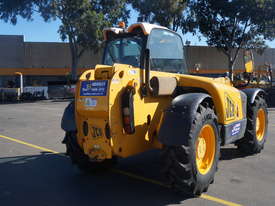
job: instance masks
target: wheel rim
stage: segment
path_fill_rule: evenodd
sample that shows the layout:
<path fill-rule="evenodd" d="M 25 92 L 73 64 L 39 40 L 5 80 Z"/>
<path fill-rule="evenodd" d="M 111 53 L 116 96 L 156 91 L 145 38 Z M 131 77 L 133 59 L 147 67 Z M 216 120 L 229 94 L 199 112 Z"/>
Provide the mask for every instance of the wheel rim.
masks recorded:
<path fill-rule="evenodd" d="M 196 163 L 198 171 L 202 174 L 205 175 L 212 167 L 214 159 L 216 147 L 216 143 L 215 139 L 216 139 L 214 130 L 212 126 L 208 124 L 203 126 L 196 142 Z"/>
<path fill-rule="evenodd" d="M 264 137 L 266 124 L 265 119 L 265 112 L 262 108 L 258 110 L 256 122 L 256 136 L 258 141 L 262 141 Z"/>

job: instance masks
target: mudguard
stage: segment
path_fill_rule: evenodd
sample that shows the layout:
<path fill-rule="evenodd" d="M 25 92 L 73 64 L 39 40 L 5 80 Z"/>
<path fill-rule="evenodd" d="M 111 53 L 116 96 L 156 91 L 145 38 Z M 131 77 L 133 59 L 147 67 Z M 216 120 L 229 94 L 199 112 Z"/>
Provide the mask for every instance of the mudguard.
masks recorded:
<path fill-rule="evenodd" d="M 191 128 L 192 122 L 196 115 L 197 110 L 199 106 L 204 100 L 208 100 L 212 101 L 210 95 L 203 93 L 191 93 L 187 94 L 183 94 L 178 96 L 172 101 L 171 106 L 167 108 L 167 109 L 164 113 L 163 121 L 159 131 L 158 138 L 161 143 L 165 145 L 170 146 L 182 145 L 185 140 L 184 135 L 188 134 Z"/>
<path fill-rule="evenodd" d="M 257 88 L 249 88 L 241 90 L 243 92 L 247 95 L 247 103 L 253 104 L 257 95 L 262 95 L 263 99 L 264 97 L 265 99 L 266 93 L 263 89 Z"/>
<path fill-rule="evenodd" d="M 68 132 L 72 132 L 77 130 L 75 120 L 75 101 L 73 101 L 65 108 L 61 122 L 61 127 L 64 131 Z"/>

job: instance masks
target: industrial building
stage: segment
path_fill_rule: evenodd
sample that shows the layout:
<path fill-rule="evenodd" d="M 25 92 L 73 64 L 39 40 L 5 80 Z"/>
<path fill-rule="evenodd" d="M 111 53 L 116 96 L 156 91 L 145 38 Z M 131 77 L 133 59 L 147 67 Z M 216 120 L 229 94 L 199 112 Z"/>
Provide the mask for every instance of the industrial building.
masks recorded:
<path fill-rule="evenodd" d="M 0 35 L 0 87 L 6 87 L 10 81 L 15 81 L 17 84 L 15 72 L 21 72 L 24 76 L 24 85 L 29 86 L 39 85 L 43 86 L 52 81 L 64 81 L 69 73 L 70 71 L 71 60 L 69 47 L 68 43 L 24 42 L 24 37 L 15 35 Z M 93 54 L 87 51 L 82 57 L 80 61 L 78 74 L 89 68 L 93 68 L 100 60 L 100 54 Z"/>
<path fill-rule="evenodd" d="M 21 72 L 24 76 L 24 86 L 46 86 L 52 82 L 64 82 L 70 71 L 71 60 L 69 47 L 68 43 L 25 42 L 23 35 L 0 35 L 0 88 L 7 87 L 18 87 L 19 81 L 16 72 Z M 186 46 L 186 57 L 189 71 L 193 72 L 199 67 L 202 72 L 213 73 L 221 73 L 221 71 L 226 72 L 228 65 L 226 56 L 215 48 L 213 48 L 202 46 Z M 96 64 L 101 62 L 101 54 L 99 53 L 87 52 L 80 58 L 78 74 L 89 68 L 93 68 Z M 254 51 L 254 56 L 256 69 L 265 64 L 275 65 L 275 49 L 267 48 L 261 56 Z M 238 58 L 235 66 L 236 70 L 243 70 L 244 68 L 243 54 L 241 52 Z"/>

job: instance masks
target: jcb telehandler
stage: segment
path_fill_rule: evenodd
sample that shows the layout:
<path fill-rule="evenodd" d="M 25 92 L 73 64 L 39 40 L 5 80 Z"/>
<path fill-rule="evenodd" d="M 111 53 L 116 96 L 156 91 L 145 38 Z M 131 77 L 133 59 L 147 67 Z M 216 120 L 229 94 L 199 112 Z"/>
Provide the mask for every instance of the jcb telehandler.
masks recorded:
<path fill-rule="evenodd" d="M 102 65 L 97 65 L 95 69 L 84 72 L 77 83 L 75 100 L 65 109 L 61 125 L 66 134 L 64 141 L 67 147 L 67 153 L 73 162 L 83 170 L 111 167 L 116 157 L 128 157 L 155 148 L 162 149 L 163 170 L 169 184 L 178 191 L 195 195 L 199 195 L 207 190 L 209 185 L 213 182 L 219 159 L 220 151 L 220 146 L 233 143 L 242 151 L 251 154 L 260 152 L 263 148 L 267 137 L 268 115 L 264 91 L 260 89 L 250 88 L 241 91 L 233 87 L 228 77 L 212 78 L 188 75 L 185 60 L 182 39 L 178 34 L 164 27 L 145 23 L 136 23 L 127 28 L 109 28 L 104 30 L 104 36 L 106 41 Z"/>

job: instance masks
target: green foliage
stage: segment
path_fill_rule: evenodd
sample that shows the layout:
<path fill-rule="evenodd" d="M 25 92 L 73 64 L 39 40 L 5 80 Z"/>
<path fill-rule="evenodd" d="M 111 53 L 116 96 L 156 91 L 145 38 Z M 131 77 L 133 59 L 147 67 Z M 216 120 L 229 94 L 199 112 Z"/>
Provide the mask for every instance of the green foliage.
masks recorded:
<path fill-rule="evenodd" d="M 19 16 L 19 15 L 29 20 L 31 19 L 33 12 L 32 7 L 33 9 L 34 3 L 34 1 L 32 0 L 0 0 L 0 19 L 6 22 L 10 22 L 9 21 L 13 24 L 16 24 L 17 22 L 17 16 Z"/>
<path fill-rule="evenodd" d="M 42 13 L 43 10 L 45 15 L 44 17 L 45 21 L 47 21 L 51 18 L 53 17 L 50 12 L 46 14 L 47 7 L 48 8 L 49 8 L 52 1 L 53 0 L 0 0 L 0 20 L 2 20 L 5 22 L 9 22 L 13 24 L 14 26 L 17 22 L 17 17 L 20 16 L 25 19 L 30 20 L 32 20 L 32 16 L 34 12 Z"/>
<path fill-rule="evenodd" d="M 69 41 L 72 59 L 72 75 L 75 80 L 76 76 L 76 70 L 78 66 L 79 59 L 84 51 L 90 50 L 97 51 L 103 38 L 102 30 L 106 27 L 112 26 L 122 20 L 126 22 L 129 17 L 129 12 L 126 7 L 126 0 L 0 0 L 0 19 L 13 24 L 16 24 L 18 15 L 29 20 L 32 20 L 33 11 L 41 14 L 45 21 L 57 18 L 61 20 L 62 24 L 59 29 L 60 36 L 63 41 L 67 40 Z"/>
<path fill-rule="evenodd" d="M 175 31 L 176 31 L 184 26 L 184 19 L 183 12 L 185 8 L 186 4 L 186 0 L 129 0 L 129 1 L 134 9 L 138 11 L 139 15 L 139 18 L 145 21 L 152 23 L 157 23 L 161 25 L 169 28 Z"/>
<path fill-rule="evenodd" d="M 217 47 L 228 57 L 229 67 L 232 73 L 235 61 L 241 48 L 250 49 L 262 49 L 266 47 L 264 39 L 273 39 L 274 37 L 268 28 L 275 17 L 274 14 L 274 2 L 270 0 L 219 0 L 220 1 L 212 0 L 194 0 L 189 2 L 189 9 L 188 22 L 189 30 L 194 32 L 198 31 L 207 38 L 208 45 Z"/>
<path fill-rule="evenodd" d="M 52 0 L 51 11 L 47 11 L 46 14 L 52 14 L 61 20 L 62 24 L 59 29 L 59 31 L 62 41 L 67 40 L 69 41 L 72 57 L 72 75 L 74 80 L 76 77 L 76 68 L 77 68 L 79 59 L 83 53 L 89 49 L 93 51 L 97 51 L 103 38 L 102 31 L 105 27 L 109 27 L 113 25 L 118 23 L 119 20 L 127 21 L 130 12 L 126 8 L 126 1 L 124 0 L 56 0 Z"/>
<path fill-rule="evenodd" d="M 62 40 L 69 40 L 69 42 L 77 43 L 77 45 L 82 47 L 82 49 L 89 48 L 94 50 L 98 47 L 99 43 L 103 38 L 102 33 L 103 28 L 111 26 L 118 23 L 119 19 L 127 20 L 128 16 L 128 12 L 125 8 L 125 4 L 124 1 L 112 0 L 91 1 L 89 0 L 54 0 L 52 9 L 56 16 L 61 20 L 62 24 L 59 30 L 60 35 Z"/>
<path fill-rule="evenodd" d="M 259 8 L 264 12 L 259 16 L 254 15 L 253 18 L 256 19 L 259 25 L 261 31 L 265 39 L 272 40 L 274 39 L 275 35 L 275 1 L 273 0 L 257 0 L 257 4 Z"/>

